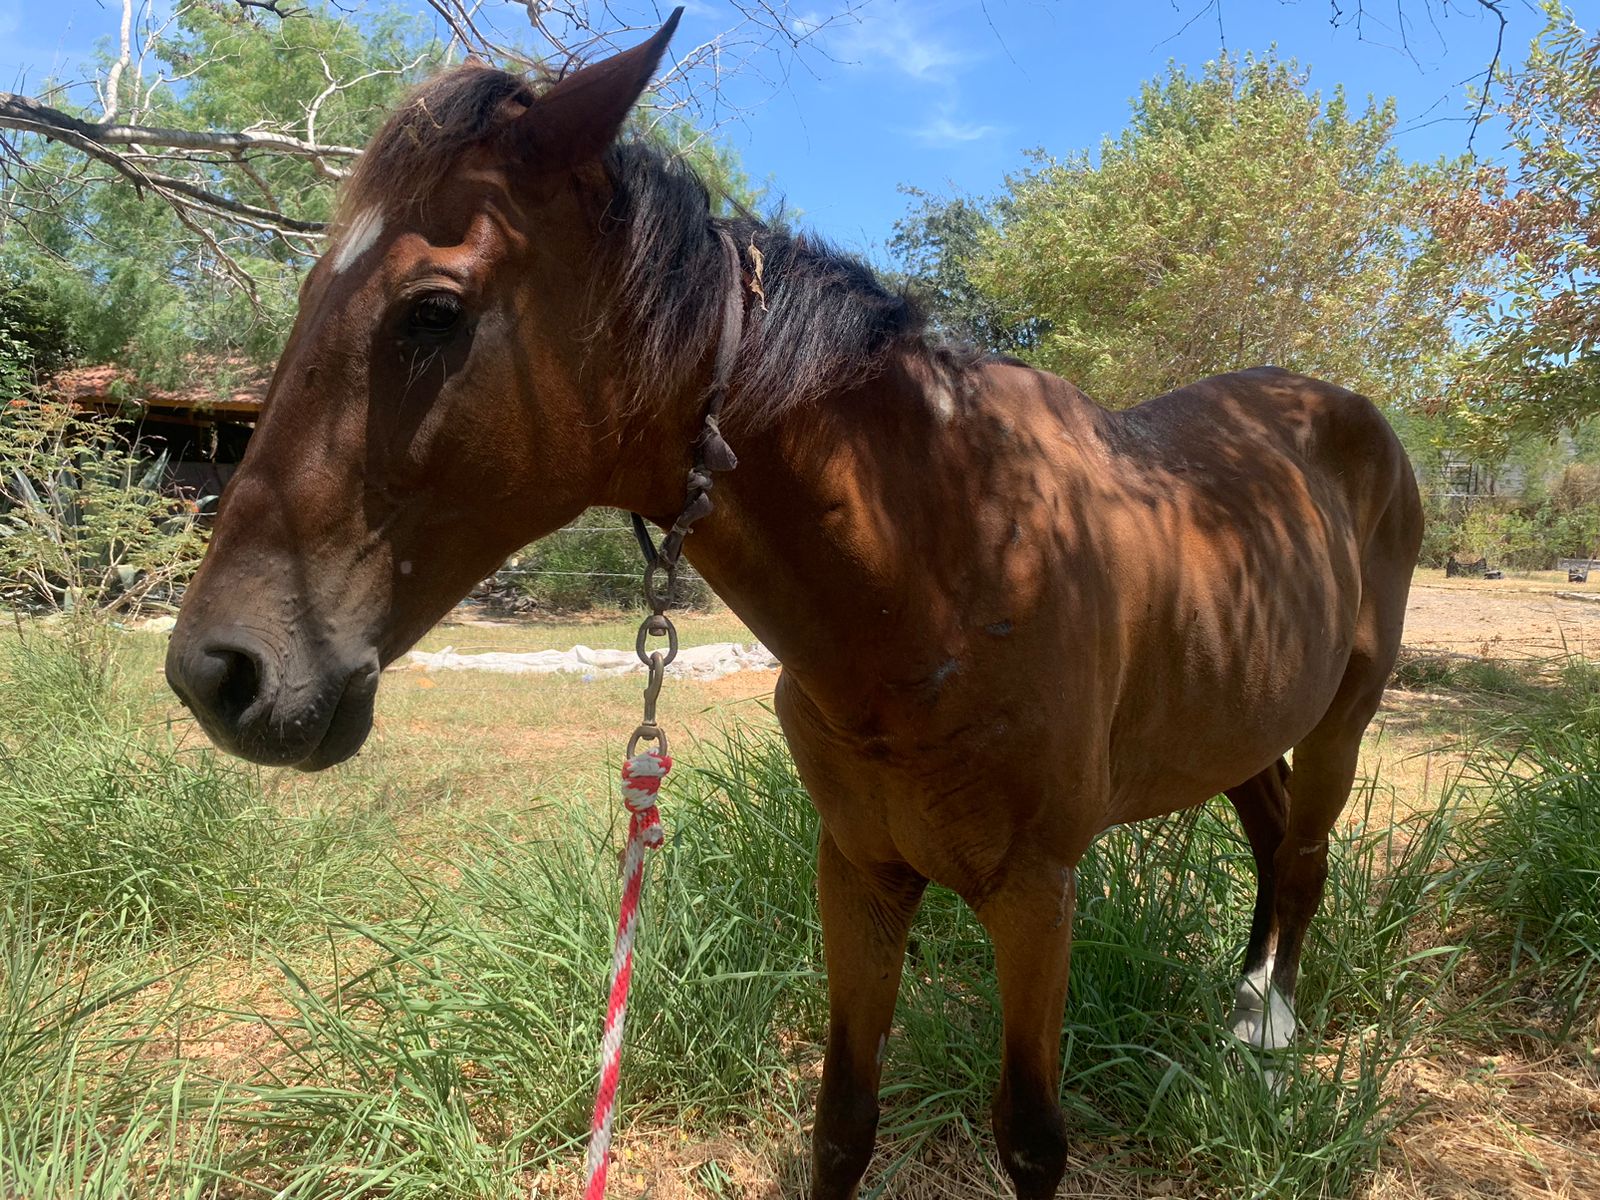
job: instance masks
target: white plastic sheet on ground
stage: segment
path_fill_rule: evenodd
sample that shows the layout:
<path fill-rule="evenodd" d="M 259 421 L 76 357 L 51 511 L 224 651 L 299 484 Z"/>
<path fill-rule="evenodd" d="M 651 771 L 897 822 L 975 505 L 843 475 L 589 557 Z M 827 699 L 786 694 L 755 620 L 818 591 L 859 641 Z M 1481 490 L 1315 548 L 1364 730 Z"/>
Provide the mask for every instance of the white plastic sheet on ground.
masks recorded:
<path fill-rule="evenodd" d="M 597 649 L 579 645 L 565 651 L 459 653 L 451 646 L 437 652 L 411 651 L 404 666 L 434 671 L 476 670 L 517 674 L 575 673 L 591 679 L 644 673 L 645 668 L 632 650 Z M 676 660 L 666 669 L 669 676 L 711 681 L 743 670 L 776 670 L 780 663 L 760 644 L 719 643 L 681 648 Z"/>

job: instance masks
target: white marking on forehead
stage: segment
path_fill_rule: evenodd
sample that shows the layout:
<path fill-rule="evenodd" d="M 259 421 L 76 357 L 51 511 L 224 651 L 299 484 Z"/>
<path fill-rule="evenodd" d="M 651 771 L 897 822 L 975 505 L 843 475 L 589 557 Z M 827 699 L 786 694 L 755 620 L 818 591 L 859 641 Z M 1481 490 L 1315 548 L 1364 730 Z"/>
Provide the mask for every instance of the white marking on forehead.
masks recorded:
<path fill-rule="evenodd" d="M 376 207 L 364 210 L 352 221 L 335 253 L 331 269 L 336 273 L 341 273 L 373 246 L 383 230 L 383 216 Z"/>
<path fill-rule="evenodd" d="M 948 423 L 953 420 L 956 414 L 956 400 L 953 391 L 943 379 L 935 379 L 927 390 L 927 396 L 941 423 Z"/>

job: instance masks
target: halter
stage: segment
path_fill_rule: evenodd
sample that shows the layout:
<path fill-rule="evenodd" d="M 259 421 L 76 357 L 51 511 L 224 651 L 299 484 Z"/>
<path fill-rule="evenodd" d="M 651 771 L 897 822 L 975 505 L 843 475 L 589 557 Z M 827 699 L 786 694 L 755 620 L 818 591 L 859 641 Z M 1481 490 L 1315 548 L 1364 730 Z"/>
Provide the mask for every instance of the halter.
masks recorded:
<path fill-rule="evenodd" d="M 720 415 L 729 390 L 743 340 L 748 296 L 757 298 L 765 311 L 762 256 L 753 239 L 748 249 L 752 266 L 747 275 L 739 248 L 727 230 L 713 226 L 730 272 L 740 282 L 724 294 L 722 321 L 712 378 L 705 395 L 703 424 L 695 440 L 692 465 L 688 473 L 685 504 L 658 548 L 641 514 L 630 513 L 633 530 L 645 561 L 643 592 L 649 614 L 641 624 L 636 639 L 636 654 L 649 670 L 642 720 L 628 742 L 627 757 L 632 758 L 641 742 L 654 742 L 664 755 L 669 741 L 656 720 L 655 707 L 666 668 L 675 658 L 679 647 L 677 632 L 667 613 L 672 601 L 683 544 L 694 524 L 712 512 L 712 472 L 732 470 L 738 460 L 720 431 Z M 646 649 L 650 638 L 668 638 L 666 651 Z"/>

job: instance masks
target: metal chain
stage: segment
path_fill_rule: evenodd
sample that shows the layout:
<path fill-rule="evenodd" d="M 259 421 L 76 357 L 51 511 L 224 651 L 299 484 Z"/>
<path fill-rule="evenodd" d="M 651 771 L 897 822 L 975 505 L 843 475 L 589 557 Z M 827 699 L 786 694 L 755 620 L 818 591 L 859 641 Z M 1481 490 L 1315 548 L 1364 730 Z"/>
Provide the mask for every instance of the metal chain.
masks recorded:
<path fill-rule="evenodd" d="M 644 584 L 645 599 L 651 611 L 639 627 L 635 644 L 636 654 L 649 670 L 643 697 L 643 716 L 627 745 L 627 758 L 633 758 L 641 742 L 654 742 L 661 755 L 669 753 L 668 737 L 657 721 L 656 705 L 664 680 L 665 669 L 677 656 L 679 649 L 678 631 L 665 612 L 670 603 L 676 576 L 676 563 L 667 565 L 664 591 L 655 591 L 654 577 L 661 562 L 659 554 L 646 568 Z M 649 649 L 649 641 L 664 637 L 668 640 L 666 649 Z"/>
<path fill-rule="evenodd" d="M 721 434 L 719 419 L 743 338 L 746 295 L 755 295 L 766 301 L 761 291 L 761 261 L 752 237 L 753 272 L 745 275 L 739 250 L 725 229 L 715 229 L 734 279 L 741 283 L 725 297 L 723 326 L 717 349 L 712 381 L 706 395 L 702 428 L 694 446 L 694 462 L 688 473 L 685 506 L 657 549 L 642 516 L 632 513 L 633 530 L 645 559 L 643 594 L 649 614 L 641 624 L 635 642 L 636 655 L 647 667 L 648 677 L 643 696 L 643 718 L 628 741 L 627 757 L 632 760 L 641 742 L 654 742 L 662 756 L 668 753 L 668 737 L 657 721 L 656 708 L 666 667 L 674 661 L 679 651 L 678 631 L 666 613 L 674 597 L 678 566 L 684 542 L 694 523 L 711 512 L 712 472 L 732 470 L 738 461 Z M 666 650 L 648 648 L 651 639 L 667 638 Z"/>

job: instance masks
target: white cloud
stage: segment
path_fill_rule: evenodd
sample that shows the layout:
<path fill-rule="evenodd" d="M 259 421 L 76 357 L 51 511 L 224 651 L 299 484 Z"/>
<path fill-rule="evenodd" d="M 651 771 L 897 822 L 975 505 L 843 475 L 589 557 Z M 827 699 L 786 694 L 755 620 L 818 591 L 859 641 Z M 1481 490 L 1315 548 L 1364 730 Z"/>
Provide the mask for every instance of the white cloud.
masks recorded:
<path fill-rule="evenodd" d="M 948 147 L 973 142 L 1002 131 L 999 126 L 960 118 L 961 77 L 986 56 L 986 49 L 962 44 L 949 32 L 958 26 L 957 12 L 950 4 L 879 3 L 823 30 L 828 52 L 843 65 L 871 70 L 877 74 L 899 76 L 926 97 L 916 106 L 931 115 L 916 127 L 899 129 L 900 133 L 930 147 Z M 798 18 L 810 29 L 819 28 L 814 13 Z"/>
<path fill-rule="evenodd" d="M 892 69 L 918 81 L 937 82 L 946 80 L 977 61 L 977 55 L 959 48 L 924 27 L 909 7 L 869 7 L 856 21 L 841 25 L 834 39 L 834 51 L 844 62 L 857 66 Z"/>
<path fill-rule="evenodd" d="M 913 137 L 930 146 L 951 146 L 975 141 L 999 133 L 999 127 L 991 124 L 958 121 L 947 115 L 942 114 L 909 131 Z"/>

